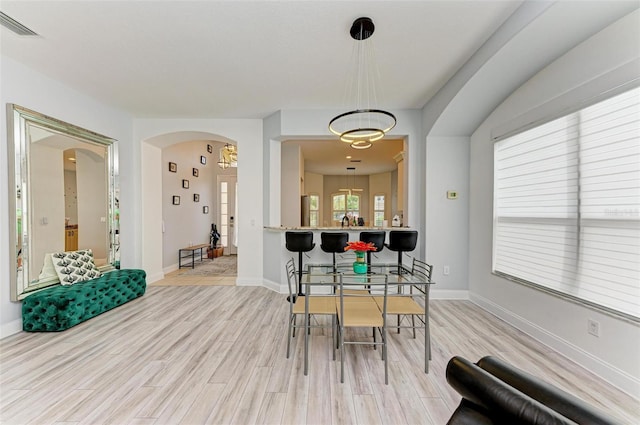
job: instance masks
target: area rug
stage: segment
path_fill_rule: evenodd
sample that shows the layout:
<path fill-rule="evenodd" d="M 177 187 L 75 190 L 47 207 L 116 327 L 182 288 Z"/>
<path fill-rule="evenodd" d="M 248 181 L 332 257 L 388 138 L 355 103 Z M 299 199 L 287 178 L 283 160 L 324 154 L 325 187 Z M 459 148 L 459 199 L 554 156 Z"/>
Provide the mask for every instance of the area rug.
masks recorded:
<path fill-rule="evenodd" d="M 212 259 L 204 259 L 202 263 L 197 263 L 193 269 L 189 269 L 180 273 L 181 276 L 237 276 L 237 255 L 226 255 Z"/>

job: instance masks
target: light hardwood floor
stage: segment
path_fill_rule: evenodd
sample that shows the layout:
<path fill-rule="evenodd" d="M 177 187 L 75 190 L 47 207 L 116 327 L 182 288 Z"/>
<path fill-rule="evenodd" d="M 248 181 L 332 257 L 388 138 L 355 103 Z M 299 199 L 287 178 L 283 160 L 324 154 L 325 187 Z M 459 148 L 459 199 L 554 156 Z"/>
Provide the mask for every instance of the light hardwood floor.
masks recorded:
<path fill-rule="evenodd" d="M 412 339 L 409 331 L 391 335 L 389 350 L 390 385 L 384 386 L 380 353 L 367 346 L 348 346 L 345 383 L 339 384 L 339 361 L 332 360 L 330 331 L 314 328 L 311 341 L 311 364 L 308 377 L 303 375 L 302 336 L 297 336 L 291 359 L 285 358 L 288 308 L 285 297 L 263 288 L 189 285 L 186 281 L 173 286 L 150 285 L 144 296 L 61 333 L 20 333 L 0 341 L 0 420 L 2 424 L 130 424 L 134 425 L 193 424 L 445 424 L 460 398 L 445 382 L 445 367 L 451 356 L 460 355 L 474 361 L 485 355 L 496 355 L 596 405 L 625 424 L 640 423 L 639 403 L 571 362 L 467 301 L 432 301 L 433 358 L 429 375 L 423 373 L 422 338 Z"/>

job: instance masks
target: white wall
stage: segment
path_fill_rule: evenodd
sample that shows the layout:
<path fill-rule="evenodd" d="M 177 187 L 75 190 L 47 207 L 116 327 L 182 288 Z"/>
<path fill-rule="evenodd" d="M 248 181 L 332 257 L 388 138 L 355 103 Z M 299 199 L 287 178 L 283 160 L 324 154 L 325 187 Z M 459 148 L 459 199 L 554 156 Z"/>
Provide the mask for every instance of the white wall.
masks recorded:
<path fill-rule="evenodd" d="M 135 261 L 135 246 L 132 242 L 136 236 L 136 231 L 132 225 L 132 219 L 141 213 L 136 208 L 134 190 L 131 180 L 131 175 L 134 168 L 131 158 L 131 135 L 132 131 L 131 118 L 128 114 L 102 104 L 4 56 L 0 56 L 0 103 L 2 110 L 0 117 L 0 128 L 6 129 L 7 103 L 14 103 L 73 124 L 119 140 L 120 162 L 122 243 L 121 250 L 123 267 L 140 266 Z M 13 266 L 10 262 L 10 252 L 15 248 L 9 247 L 8 184 L 7 171 L 0 173 L 0 338 L 21 329 L 21 304 L 10 300 L 10 280 L 9 267 Z M 0 170 L 8 170 L 7 150 L 3 147 L 0 151 Z M 9 142 L 6 131 L 1 131 L 0 136 L 0 145 L 5 146 Z"/>
<path fill-rule="evenodd" d="M 426 202 L 426 218 L 428 225 L 425 233 L 427 241 L 426 260 L 434 266 L 433 279 L 437 284 L 437 288 L 453 298 L 465 297 L 469 282 L 468 263 L 469 184 L 469 137 L 450 137 L 428 136 L 427 141 L 426 159 L 427 163 L 426 191 L 428 195 Z M 447 199 L 447 191 L 456 191 L 459 197 L 455 200 Z M 444 274 L 444 266 L 449 266 L 449 275 Z"/>
<path fill-rule="evenodd" d="M 640 50 L 640 14 L 636 11 L 566 53 L 519 88 L 486 119 L 474 133 L 471 139 L 470 184 L 470 231 L 469 288 L 475 301 L 632 394 L 640 394 L 640 333 L 638 326 L 591 309 L 506 280 L 491 274 L 493 171 L 493 134 L 556 114 L 571 104 L 575 105 L 616 87 L 632 78 L 638 78 Z M 587 318 L 600 322 L 602 333 L 599 338 L 587 334 Z"/>

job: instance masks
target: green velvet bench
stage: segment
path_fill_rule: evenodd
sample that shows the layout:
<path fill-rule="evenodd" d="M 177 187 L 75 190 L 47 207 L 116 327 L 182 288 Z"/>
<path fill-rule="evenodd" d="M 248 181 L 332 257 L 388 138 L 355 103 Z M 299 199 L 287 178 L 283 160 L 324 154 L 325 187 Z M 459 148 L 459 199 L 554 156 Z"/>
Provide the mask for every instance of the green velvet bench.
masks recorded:
<path fill-rule="evenodd" d="M 37 292 L 24 298 L 22 305 L 23 330 L 29 332 L 54 331 L 62 331 L 141 296 L 146 292 L 146 272 L 138 269 L 123 269 L 105 273 L 101 277 L 81 282 L 68 286 L 61 285 L 48 288 Z"/>

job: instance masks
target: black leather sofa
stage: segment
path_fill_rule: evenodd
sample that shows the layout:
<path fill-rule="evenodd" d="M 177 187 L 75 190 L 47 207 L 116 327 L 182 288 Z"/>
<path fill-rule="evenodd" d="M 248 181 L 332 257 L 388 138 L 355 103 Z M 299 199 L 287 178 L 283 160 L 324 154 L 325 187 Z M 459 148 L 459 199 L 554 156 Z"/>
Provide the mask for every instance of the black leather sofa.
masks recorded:
<path fill-rule="evenodd" d="M 462 400 L 447 423 L 450 425 L 521 424 L 551 425 L 562 424 L 587 424 L 592 425 L 617 424 L 614 420 L 576 397 L 561 390 L 493 356 L 482 357 L 476 364 L 460 357 L 453 357 L 447 365 L 446 374 L 447 382 L 462 396 Z"/>

